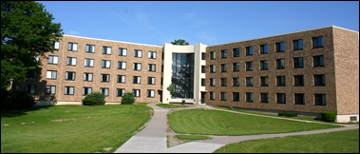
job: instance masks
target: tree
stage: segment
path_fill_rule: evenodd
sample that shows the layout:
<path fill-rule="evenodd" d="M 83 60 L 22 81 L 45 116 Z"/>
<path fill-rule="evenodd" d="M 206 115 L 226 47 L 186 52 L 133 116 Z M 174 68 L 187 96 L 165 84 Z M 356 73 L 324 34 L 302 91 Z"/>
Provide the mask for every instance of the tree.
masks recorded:
<path fill-rule="evenodd" d="M 1 1 L 1 89 L 5 90 L 9 87 L 11 78 L 14 82 L 23 81 L 27 79 L 25 75 L 27 72 L 34 71 L 39 71 L 39 66 L 41 66 L 41 62 L 37 60 L 37 57 L 44 57 L 45 52 L 51 52 L 55 51 L 53 41 L 59 41 L 63 34 L 60 23 L 52 23 L 53 18 L 52 14 L 46 11 L 45 6 L 40 3 L 32 1 Z"/>
<path fill-rule="evenodd" d="M 179 40 L 174 40 L 174 42 L 171 42 L 171 44 L 176 45 L 189 45 L 189 43 L 182 39 L 177 39 Z"/>
<path fill-rule="evenodd" d="M 170 93 L 171 97 L 172 96 L 175 94 L 175 90 L 172 83 L 170 83 L 170 84 L 167 88 L 167 89 Z"/>

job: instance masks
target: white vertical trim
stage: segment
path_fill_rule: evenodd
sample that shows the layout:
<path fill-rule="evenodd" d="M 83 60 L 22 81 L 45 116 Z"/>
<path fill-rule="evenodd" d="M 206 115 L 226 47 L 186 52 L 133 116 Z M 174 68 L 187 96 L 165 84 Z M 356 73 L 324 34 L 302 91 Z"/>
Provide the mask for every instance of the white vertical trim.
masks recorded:
<path fill-rule="evenodd" d="M 47 78 L 51 78 L 51 71 L 47 71 L 46 79 Z"/>
<path fill-rule="evenodd" d="M 56 41 L 54 45 L 55 50 L 56 49 L 59 49 L 60 42 Z"/>
<path fill-rule="evenodd" d="M 88 79 L 90 80 L 88 81 L 92 81 L 93 75 L 92 73 L 87 74 L 89 75 Z"/>
<path fill-rule="evenodd" d="M 76 65 L 76 61 L 77 59 L 73 57 L 71 59 L 71 65 Z"/>
<path fill-rule="evenodd" d="M 122 52 L 123 56 L 127 56 L 127 49 L 125 47 L 123 50 L 123 54 Z"/>
<path fill-rule="evenodd" d="M 107 47 L 107 51 L 106 49 L 107 53 L 107 54 L 111 54 L 111 47 Z"/>
<path fill-rule="evenodd" d="M 77 51 L 78 45 L 79 44 L 75 43 L 73 45 L 73 51 Z"/>
<path fill-rule="evenodd" d="M 106 68 L 110 68 L 110 61 L 106 61 Z"/>
<path fill-rule="evenodd" d="M 53 56 L 54 60 L 53 58 L 53 64 L 58 64 L 58 56 Z"/>
<path fill-rule="evenodd" d="M 95 45 L 92 45 L 91 48 L 92 49 L 91 52 L 94 53 L 95 51 Z"/>
<path fill-rule="evenodd" d="M 121 78 L 121 83 L 125 83 L 126 77 L 125 79 L 125 75 L 122 75 Z"/>

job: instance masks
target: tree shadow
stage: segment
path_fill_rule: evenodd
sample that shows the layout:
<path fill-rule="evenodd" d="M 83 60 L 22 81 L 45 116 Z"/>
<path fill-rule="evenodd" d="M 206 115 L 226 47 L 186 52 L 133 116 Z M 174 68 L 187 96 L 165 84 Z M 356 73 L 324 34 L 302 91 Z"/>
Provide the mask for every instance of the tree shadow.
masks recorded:
<path fill-rule="evenodd" d="M 34 107 L 30 109 L 24 109 L 16 110 L 12 110 L 8 111 L 4 110 L 1 111 L 1 118 L 10 117 L 16 117 L 26 115 L 28 114 L 28 112 L 39 110 L 46 109 L 51 107 L 53 106 L 42 106 L 40 107 Z"/>

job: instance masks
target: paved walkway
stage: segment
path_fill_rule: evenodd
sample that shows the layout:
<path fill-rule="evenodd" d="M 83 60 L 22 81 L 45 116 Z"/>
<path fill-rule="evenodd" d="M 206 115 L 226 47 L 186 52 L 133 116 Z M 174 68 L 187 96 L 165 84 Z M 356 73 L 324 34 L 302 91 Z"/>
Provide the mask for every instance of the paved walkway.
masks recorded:
<path fill-rule="evenodd" d="M 152 118 L 147 126 L 141 131 L 132 137 L 113 153 L 210 153 L 223 146 L 227 144 L 239 142 L 249 140 L 269 138 L 290 136 L 299 135 L 316 134 L 337 131 L 347 130 L 354 129 L 358 129 L 360 125 L 356 125 L 334 124 L 335 125 L 341 125 L 346 127 L 328 129 L 307 131 L 290 133 L 270 134 L 255 135 L 239 136 L 221 136 L 205 135 L 210 136 L 214 139 L 209 140 L 205 140 L 186 143 L 167 148 L 167 135 L 174 135 L 177 133 L 170 133 L 166 132 L 167 125 L 166 123 L 167 117 L 167 113 L 172 109 L 167 109 L 156 106 L 156 103 L 150 103 L 146 106 L 152 107 L 154 109 L 154 113 Z M 310 121 L 294 119 L 260 115 L 245 113 L 236 112 L 222 109 L 218 109 L 230 112 L 273 118 L 315 123 L 322 123 L 318 122 Z M 209 108 L 216 109 L 212 107 L 206 105 L 204 106 L 198 106 L 182 108 L 171 108 L 175 110 L 198 108 Z"/>

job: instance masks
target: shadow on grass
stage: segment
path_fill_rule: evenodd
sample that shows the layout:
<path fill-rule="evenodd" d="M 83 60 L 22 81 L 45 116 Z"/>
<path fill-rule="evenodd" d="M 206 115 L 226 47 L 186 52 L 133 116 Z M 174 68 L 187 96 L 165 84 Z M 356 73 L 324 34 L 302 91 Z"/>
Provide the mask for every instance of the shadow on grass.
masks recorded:
<path fill-rule="evenodd" d="M 30 109 L 26 109 L 12 110 L 6 111 L 8 110 L 1 110 L 1 118 L 8 117 L 16 117 L 18 116 L 27 115 L 28 112 L 44 109 L 46 109 L 51 107 L 53 106 L 44 106 L 40 107 L 34 107 Z"/>

